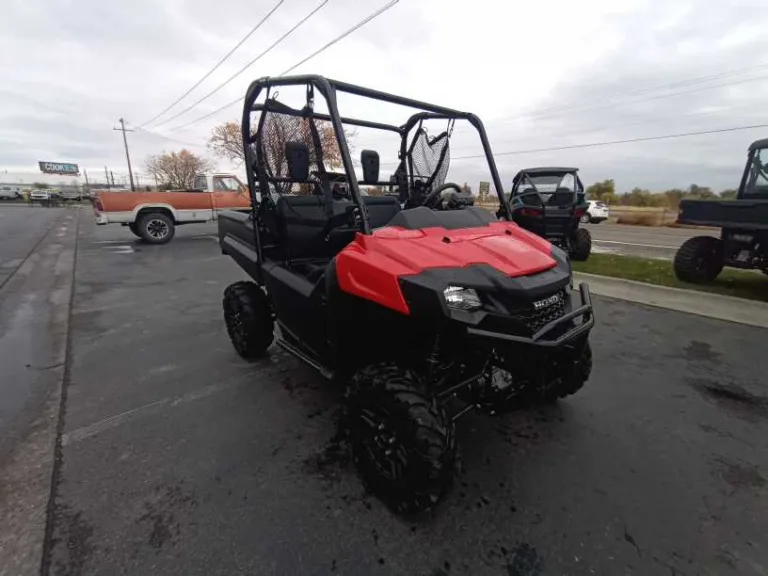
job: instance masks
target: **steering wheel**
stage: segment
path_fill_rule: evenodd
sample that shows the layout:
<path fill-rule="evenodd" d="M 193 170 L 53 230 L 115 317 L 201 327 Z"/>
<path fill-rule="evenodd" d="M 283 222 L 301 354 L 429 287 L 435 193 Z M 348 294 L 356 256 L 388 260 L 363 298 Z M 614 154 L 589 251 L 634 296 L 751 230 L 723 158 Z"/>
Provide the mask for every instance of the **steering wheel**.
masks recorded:
<path fill-rule="evenodd" d="M 454 189 L 458 193 L 463 193 L 459 185 L 455 183 L 444 183 L 444 184 L 431 191 L 424 199 L 423 204 L 424 206 L 432 208 L 436 200 L 439 196 L 441 192 L 447 189 Z"/>

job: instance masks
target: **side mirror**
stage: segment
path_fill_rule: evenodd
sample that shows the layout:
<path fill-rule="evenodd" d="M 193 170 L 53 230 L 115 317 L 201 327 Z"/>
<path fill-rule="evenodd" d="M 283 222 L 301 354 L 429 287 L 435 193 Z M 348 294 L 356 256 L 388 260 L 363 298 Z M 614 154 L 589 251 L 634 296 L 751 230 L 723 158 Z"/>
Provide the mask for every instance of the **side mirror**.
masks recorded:
<path fill-rule="evenodd" d="M 285 152 L 288 168 L 289 177 L 294 180 L 299 181 L 307 181 L 309 177 L 309 164 L 310 164 L 308 147 L 305 143 L 296 141 L 291 141 L 285 143 Z"/>
<path fill-rule="evenodd" d="M 369 184 L 376 184 L 379 180 L 380 159 L 379 155 L 376 151 L 370 150 L 363 150 L 361 153 L 361 161 L 363 173 L 363 182 Z"/>

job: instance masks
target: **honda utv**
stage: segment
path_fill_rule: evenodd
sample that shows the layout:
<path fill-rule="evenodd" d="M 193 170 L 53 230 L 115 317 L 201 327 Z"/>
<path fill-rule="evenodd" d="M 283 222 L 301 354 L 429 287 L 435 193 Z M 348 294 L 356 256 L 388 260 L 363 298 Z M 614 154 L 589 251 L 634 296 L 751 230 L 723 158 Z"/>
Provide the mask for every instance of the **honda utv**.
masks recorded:
<path fill-rule="evenodd" d="M 514 177 L 510 200 L 512 212 L 512 220 L 524 228 L 547 239 L 567 252 L 573 261 L 586 261 L 591 253 L 591 236 L 589 231 L 578 227 L 589 207 L 585 194 L 584 187 L 579 177 L 577 168 L 553 167 L 541 167 L 521 170 Z"/>
<path fill-rule="evenodd" d="M 509 221 L 509 210 L 482 122 L 474 115 L 317 76 L 263 78 L 250 84 L 243 104 L 242 131 L 252 210 L 219 213 L 220 248 L 240 265 L 253 281 L 235 283 L 225 289 L 223 304 L 226 327 L 237 354 L 249 360 L 264 354 L 276 338 L 277 344 L 327 378 L 344 384 L 345 394 L 341 421 L 358 470 L 367 486 L 398 512 L 411 513 L 433 507 L 445 494 L 454 473 L 456 419 L 473 409 L 492 414 L 555 399 L 578 391 L 590 375 L 592 359 L 588 336 L 594 322 L 588 287 L 573 288 L 569 261 L 564 251 Z M 455 122 L 463 121 L 476 129 L 502 209 L 501 222 L 485 209 L 472 206 L 472 197 L 446 178 L 450 163 L 450 140 Z M 379 153 L 363 149 L 357 174 L 345 134 L 344 126 L 388 132 L 396 144 L 394 177 L 381 178 Z M 336 102 L 340 94 L 348 103 L 352 96 L 368 101 L 368 110 L 377 110 L 377 121 L 341 116 Z M 401 126 L 381 122 L 380 105 L 412 112 Z M 293 89 L 300 103 L 294 108 L 277 98 Z M 365 187 L 397 191 L 395 195 L 363 194 Z"/>

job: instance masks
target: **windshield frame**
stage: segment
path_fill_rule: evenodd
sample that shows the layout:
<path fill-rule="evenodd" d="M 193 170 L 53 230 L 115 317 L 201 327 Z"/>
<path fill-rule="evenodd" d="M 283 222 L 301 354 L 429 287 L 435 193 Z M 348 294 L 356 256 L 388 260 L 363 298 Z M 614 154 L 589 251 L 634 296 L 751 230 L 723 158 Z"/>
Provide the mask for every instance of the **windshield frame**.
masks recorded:
<path fill-rule="evenodd" d="M 768 200 L 768 146 L 763 147 L 756 147 L 750 149 L 741 182 L 738 195 L 738 199 L 748 199 L 752 200 L 759 199 Z M 759 179 L 765 180 L 765 184 L 758 184 Z M 761 157 L 761 152 L 764 152 L 764 158 Z"/>

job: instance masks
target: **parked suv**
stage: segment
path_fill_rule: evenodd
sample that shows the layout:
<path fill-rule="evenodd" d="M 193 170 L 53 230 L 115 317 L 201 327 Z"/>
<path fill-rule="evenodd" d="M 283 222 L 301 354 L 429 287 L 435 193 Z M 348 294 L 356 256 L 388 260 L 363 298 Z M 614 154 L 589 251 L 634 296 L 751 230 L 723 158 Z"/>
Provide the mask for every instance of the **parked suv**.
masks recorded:
<path fill-rule="evenodd" d="M 609 218 L 609 206 L 604 202 L 590 200 L 586 213 L 581 218 L 581 223 L 597 223 L 605 221 Z"/>

